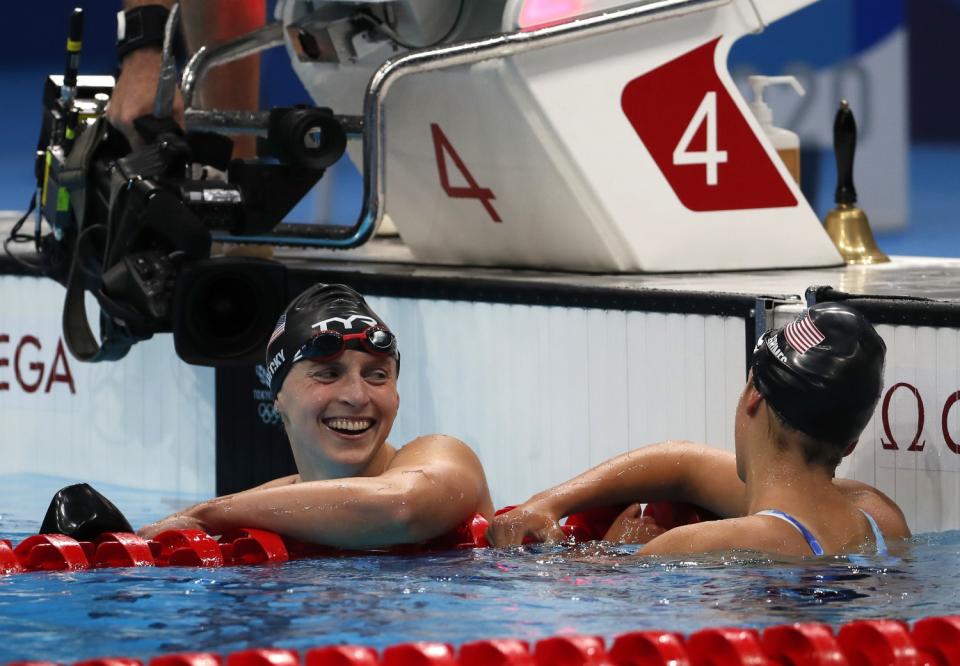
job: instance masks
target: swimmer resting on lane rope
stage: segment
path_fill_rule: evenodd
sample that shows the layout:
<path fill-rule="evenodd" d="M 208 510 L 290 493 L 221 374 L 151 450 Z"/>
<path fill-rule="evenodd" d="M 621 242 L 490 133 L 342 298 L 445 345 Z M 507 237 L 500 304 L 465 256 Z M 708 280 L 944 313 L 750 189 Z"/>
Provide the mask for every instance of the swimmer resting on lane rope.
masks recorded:
<path fill-rule="evenodd" d="M 852 450 L 874 410 L 883 386 L 884 343 L 870 323 L 853 309 L 840 303 L 816 304 L 787 326 L 764 333 L 753 354 L 749 378 L 736 407 L 735 428 L 736 455 L 687 442 L 671 442 L 642 448 L 614 458 L 564 483 L 534 496 L 524 504 L 494 519 L 487 537 L 496 546 L 516 545 L 528 536 L 541 541 L 563 540 L 557 521 L 563 516 L 597 507 L 621 505 L 633 502 L 687 501 L 725 518 L 663 530 L 641 515 L 639 504 L 631 504 L 614 522 L 604 538 L 613 541 L 645 543 L 642 554 L 684 554 L 744 549 L 791 556 L 812 556 L 885 551 L 885 541 L 911 536 L 902 513 L 892 500 L 866 483 L 833 478 L 838 463 Z"/>
<path fill-rule="evenodd" d="M 418 543 L 452 532 L 479 513 L 490 520 L 493 508 L 483 469 L 474 452 L 464 443 L 445 435 L 426 435 L 397 448 L 386 442 L 399 407 L 397 386 L 400 358 L 394 335 L 357 292 L 343 285 L 316 285 L 298 296 L 284 312 L 268 345 L 266 363 L 272 374 L 271 387 L 299 472 L 255 488 L 201 503 L 138 530 L 145 539 L 169 529 L 200 529 L 215 535 L 239 527 L 265 529 L 309 543 L 354 549 Z M 70 513 L 110 516 L 116 507 L 82 508 L 94 499 L 85 489 L 73 487 L 74 503 L 55 497 L 43 529 L 71 534 L 69 520 L 56 521 Z M 125 520 L 107 528 L 124 531 Z"/>

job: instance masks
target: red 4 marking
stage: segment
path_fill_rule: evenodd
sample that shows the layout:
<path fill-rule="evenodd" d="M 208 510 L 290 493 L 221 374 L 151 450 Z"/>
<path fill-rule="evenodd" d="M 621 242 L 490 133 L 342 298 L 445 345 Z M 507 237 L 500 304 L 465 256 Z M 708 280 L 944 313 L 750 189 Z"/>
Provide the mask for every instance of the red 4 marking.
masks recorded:
<path fill-rule="evenodd" d="M 501 223 L 501 219 L 491 202 L 496 198 L 491 189 L 480 187 L 438 124 L 432 122 L 431 129 L 441 187 L 450 198 L 478 199 L 494 222 Z M 445 154 L 449 156 L 469 186 L 465 187 L 451 185 L 448 174 Z"/>

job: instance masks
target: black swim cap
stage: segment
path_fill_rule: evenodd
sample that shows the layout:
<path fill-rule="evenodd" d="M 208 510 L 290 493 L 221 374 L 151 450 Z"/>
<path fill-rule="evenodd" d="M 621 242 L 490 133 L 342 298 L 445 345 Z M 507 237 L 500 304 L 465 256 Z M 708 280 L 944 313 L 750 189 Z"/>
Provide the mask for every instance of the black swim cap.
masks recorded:
<path fill-rule="evenodd" d="M 306 290 L 293 300 L 281 316 L 267 346 L 266 357 L 266 367 L 270 377 L 271 390 L 275 398 L 293 364 L 302 359 L 300 354 L 304 346 L 321 331 L 337 331 L 345 335 L 359 333 L 373 327 L 386 331 L 390 330 L 358 292 L 344 285 L 320 283 Z M 358 339 L 346 340 L 346 348 L 362 351 L 369 351 Z M 400 356 L 394 343 L 387 352 L 397 361 L 398 371 Z"/>
<path fill-rule="evenodd" d="M 845 304 L 832 302 L 815 305 L 781 329 L 767 331 L 759 340 L 752 359 L 753 380 L 757 389 L 785 424 L 818 440 L 844 447 L 857 440 L 873 413 L 882 390 L 885 344 L 872 325 L 858 312 Z"/>

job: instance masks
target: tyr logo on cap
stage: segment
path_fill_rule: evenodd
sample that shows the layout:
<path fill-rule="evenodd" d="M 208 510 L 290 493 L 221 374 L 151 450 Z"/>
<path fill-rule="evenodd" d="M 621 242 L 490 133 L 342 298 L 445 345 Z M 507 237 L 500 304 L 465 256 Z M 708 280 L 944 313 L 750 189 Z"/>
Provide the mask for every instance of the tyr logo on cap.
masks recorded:
<path fill-rule="evenodd" d="M 352 330 L 354 322 L 360 322 L 366 324 L 371 327 L 379 325 L 377 320 L 368 316 L 358 314 L 354 314 L 346 318 L 338 317 L 333 317 L 313 323 L 312 328 L 323 330 L 329 330 L 330 325 L 335 322 L 340 324 L 346 330 Z"/>
<path fill-rule="evenodd" d="M 784 327 L 783 332 L 788 343 L 802 355 L 811 348 L 824 341 L 825 337 L 812 321 L 808 313 Z"/>

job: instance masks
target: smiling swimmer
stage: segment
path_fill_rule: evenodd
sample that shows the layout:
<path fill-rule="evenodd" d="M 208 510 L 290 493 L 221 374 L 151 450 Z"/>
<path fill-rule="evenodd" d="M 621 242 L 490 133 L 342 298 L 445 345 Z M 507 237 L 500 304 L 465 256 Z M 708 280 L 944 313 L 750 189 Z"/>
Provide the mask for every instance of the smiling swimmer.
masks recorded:
<path fill-rule="evenodd" d="M 593 508 L 629 504 L 606 533 L 606 540 L 645 543 L 642 554 L 683 554 L 747 549 L 782 555 L 803 556 L 885 551 L 885 541 L 911 535 L 900 509 L 889 497 L 865 483 L 833 478 L 843 456 L 851 452 L 874 411 L 882 389 L 885 345 L 873 326 L 855 310 L 838 302 L 815 305 L 783 328 L 765 332 L 753 353 L 750 374 L 737 404 L 735 420 L 735 454 L 687 442 L 671 442 L 640 448 L 608 461 L 567 482 L 536 495 L 522 505 L 496 518 L 487 535 L 495 546 L 519 544 L 526 537 L 548 542 L 564 539 L 557 522 L 561 517 Z M 639 502 L 686 501 L 704 508 L 725 519 L 686 525 L 665 531 L 640 513 Z"/>
<path fill-rule="evenodd" d="M 267 529 L 307 542 L 346 548 L 368 548 L 421 542 L 450 532 L 478 513 L 491 519 L 493 508 L 483 469 L 474 452 L 464 443 L 446 435 L 424 435 L 397 449 L 386 441 L 400 405 L 397 384 L 400 360 L 396 337 L 359 294 L 346 286 L 319 284 L 299 295 L 284 312 L 268 345 L 266 358 L 275 403 L 291 446 L 298 472 L 246 491 L 203 502 L 138 530 L 147 539 L 167 529 L 200 529 L 215 534 L 238 527 Z"/>

